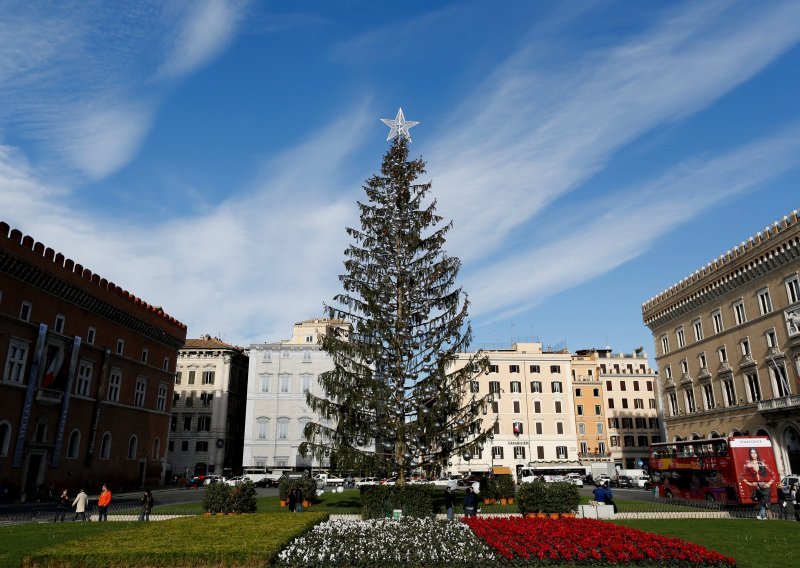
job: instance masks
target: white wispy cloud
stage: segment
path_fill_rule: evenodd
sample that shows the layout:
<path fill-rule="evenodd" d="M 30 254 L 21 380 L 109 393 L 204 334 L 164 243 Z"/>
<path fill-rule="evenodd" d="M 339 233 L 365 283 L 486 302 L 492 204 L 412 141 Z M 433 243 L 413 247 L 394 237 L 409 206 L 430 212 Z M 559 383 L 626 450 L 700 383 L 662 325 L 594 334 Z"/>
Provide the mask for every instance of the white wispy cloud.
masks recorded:
<path fill-rule="evenodd" d="M 651 129 L 694 113 L 753 76 L 800 40 L 800 3 L 741 4 L 735 3 L 700 3 L 674 13 L 648 31 L 619 43 L 571 58 L 569 53 L 559 53 L 559 61 L 567 62 L 561 70 L 552 70 L 552 62 L 541 55 L 551 53 L 539 38 L 509 60 L 458 108 L 446 130 L 446 143 L 433 144 L 434 149 L 427 157 L 442 209 L 456 220 L 450 247 L 465 260 L 475 261 L 498 250 L 512 229 L 534 217 L 553 201 L 578 187 L 603 168 L 616 151 Z"/>
<path fill-rule="evenodd" d="M 175 79 L 186 76 L 217 56 L 232 40 L 246 5 L 242 2 L 207 1 L 176 4 L 142 1 L 123 4 L 87 1 L 78 6 L 24 2 L 7 2 L 0 11 L 0 103 L 0 119 L 17 138 L 34 143 L 44 157 L 42 163 L 54 171 L 73 171 L 92 180 L 104 178 L 125 166 L 135 156 L 152 125 L 153 119 Z"/>
<path fill-rule="evenodd" d="M 754 190 L 772 178 L 800 165 L 800 124 L 795 124 L 782 132 L 702 162 L 693 161 L 677 165 L 654 182 L 627 188 L 586 205 L 581 215 L 574 211 L 567 230 L 557 232 L 568 236 L 516 255 L 511 259 L 487 265 L 464 281 L 473 304 L 472 314 L 479 318 L 491 314 L 493 318 L 503 319 L 536 306 L 550 296 L 593 279 L 646 252 L 658 240 L 677 227 L 705 214 L 716 204 L 748 191 Z M 546 270 L 526 270 L 524 277 L 497 278 L 498 274 L 508 275 L 519 274 L 519 267 L 546 267 Z"/>

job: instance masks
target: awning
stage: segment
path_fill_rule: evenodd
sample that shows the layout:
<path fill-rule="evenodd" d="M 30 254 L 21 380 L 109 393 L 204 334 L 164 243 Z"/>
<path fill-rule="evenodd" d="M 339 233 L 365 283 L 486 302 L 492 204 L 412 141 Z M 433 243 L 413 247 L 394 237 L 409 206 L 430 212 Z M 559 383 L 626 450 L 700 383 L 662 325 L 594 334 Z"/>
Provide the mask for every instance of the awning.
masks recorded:
<path fill-rule="evenodd" d="M 512 471 L 509 467 L 503 466 L 494 466 L 493 470 L 493 474 L 496 475 L 512 475 Z"/>

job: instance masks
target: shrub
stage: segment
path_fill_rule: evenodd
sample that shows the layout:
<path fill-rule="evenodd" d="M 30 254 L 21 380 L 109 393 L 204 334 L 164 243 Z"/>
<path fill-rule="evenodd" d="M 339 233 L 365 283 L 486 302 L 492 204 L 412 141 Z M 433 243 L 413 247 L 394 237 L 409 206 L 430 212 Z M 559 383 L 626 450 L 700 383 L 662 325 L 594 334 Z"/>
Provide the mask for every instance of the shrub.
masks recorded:
<path fill-rule="evenodd" d="M 496 498 L 503 499 L 514 498 L 515 494 L 515 485 L 513 479 L 510 475 L 495 475 Z"/>
<path fill-rule="evenodd" d="M 231 487 L 223 483 L 215 483 L 207 486 L 205 492 L 202 503 L 202 508 L 204 512 L 215 513 L 224 513 L 229 512 L 229 503 Z"/>
<path fill-rule="evenodd" d="M 547 488 L 545 482 L 535 481 L 531 482 L 521 483 L 518 488 L 517 495 L 517 504 L 519 511 L 523 514 L 545 512 L 545 505 Z"/>
<path fill-rule="evenodd" d="M 576 511 L 580 500 L 579 490 L 577 486 L 568 482 L 550 483 L 547 488 L 548 498 L 547 503 L 549 507 L 546 512 L 559 513 L 567 513 Z"/>
<path fill-rule="evenodd" d="M 286 500 L 290 491 L 296 487 L 300 487 L 304 499 L 313 503 L 318 501 L 316 493 L 317 488 L 316 481 L 309 477 L 293 478 L 288 478 L 284 477 L 280 482 L 279 487 L 279 498 L 282 500 Z"/>
<path fill-rule="evenodd" d="M 492 476 L 485 476 L 481 478 L 479 483 L 480 495 L 483 499 L 497 499 L 497 490 L 495 478 Z"/>
<path fill-rule="evenodd" d="M 393 510 L 400 509 L 404 516 L 417 517 L 429 517 L 433 515 L 433 499 L 434 485 L 408 484 L 406 485 L 382 485 L 361 487 L 362 519 L 370 519 L 383 518 L 392 515 Z"/>
<path fill-rule="evenodd" d="M 256 512 L 257 503 L 256 502 L 256 495 L 255 486 L 250 479 L 236 485 L 229 494 L 228 508 L 227 512 L 242 513 L 252 513 Z M 217 486 L 222 484 L 213 484 Z"/>

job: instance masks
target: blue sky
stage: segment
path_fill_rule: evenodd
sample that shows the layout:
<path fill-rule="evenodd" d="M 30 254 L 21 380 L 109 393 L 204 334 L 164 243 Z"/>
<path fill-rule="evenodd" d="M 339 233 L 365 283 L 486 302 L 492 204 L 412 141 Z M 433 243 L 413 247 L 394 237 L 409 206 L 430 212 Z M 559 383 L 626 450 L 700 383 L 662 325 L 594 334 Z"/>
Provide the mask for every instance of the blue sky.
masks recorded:
<path fill-rule="evenodd" d="M 446 249 L 464 261 L 460 282 L 469 295 L 476 344 L 506 345 L 531 336 L 576 349 L 609 345 L 626 353 L 641 345 L 652 355 L 652 338 L 640 320 L 642 303 L 800 205 L 796 196 L 800 171 L 800 2 L 314 2 L 84 2 L 80 3 L 6 2 L 0 16 L 0 218 L 187 323 L 190 337 L 208 333 L 242 345 L 287 337 L 294 322 L 321 314 L 322 303 L 337 293 L 348 227 L 356 224 L 362 182 L 377 170 L 388 145 L 382 118 L 394 118 L 399 106 L 414 121 L 412 154 L 425 158 L 440 214 L 456 223 Z"/>

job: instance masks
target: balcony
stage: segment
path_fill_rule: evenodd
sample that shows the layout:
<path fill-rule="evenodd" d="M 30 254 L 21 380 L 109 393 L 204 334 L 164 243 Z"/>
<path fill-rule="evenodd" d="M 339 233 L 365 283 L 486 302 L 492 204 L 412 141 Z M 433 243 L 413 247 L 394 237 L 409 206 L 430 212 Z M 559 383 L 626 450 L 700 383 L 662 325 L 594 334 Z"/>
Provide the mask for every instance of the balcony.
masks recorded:
<path fill-rule="evenodd" d="M 761 413 L 771 415 L 778 419 L 778 414 L 796 415 L 796 413 L 800 408 L 800 395 L 793 395 L 785 397 L 769 399 L 758 402 L 757 410 Z"/>
<path fill-rule="evenodd" d="M 62 401 L 63 391 L 39 387 L 37 390 L 35 400 L 43 405 L 60 405 Z"/>

